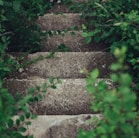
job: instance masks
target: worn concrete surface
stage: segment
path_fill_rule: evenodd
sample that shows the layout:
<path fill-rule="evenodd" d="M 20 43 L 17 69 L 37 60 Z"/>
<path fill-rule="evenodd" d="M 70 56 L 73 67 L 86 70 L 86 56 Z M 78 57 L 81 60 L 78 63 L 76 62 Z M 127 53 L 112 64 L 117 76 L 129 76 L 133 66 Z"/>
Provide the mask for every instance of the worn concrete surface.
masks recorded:
<path fill-rule="evenodd" d="M 77 134 L 79 129 L 87 130 L 94 129 L 95 125 L 93 118 L 96 117 L 99 119 L 101 119 L 101 116 L 98 114 L 85 114 L 87 115 L 81 114 L 83 115 L 79 115 L 67 116 L 66 115 L 60 116 L 38 116 L 38 118 L 37 119 L 32 121 L 32 125 L 28 127 L 27 132 L 29 134 L 33 134 L 34 136 L 34 138 L 76 138 Z"/>
<path fill-rule="evenodd" d="M 109 66 L 112 62 L 114 60 L 113 56 L 109 53 L 105 52 L 63 52 L 65 53 L 57 52 L 59 53 L 55 53 L 54 57 L 49 59 L 44 59 L 37 62 L 27 67 L 21 72 L 13 73 L 13 78 L 27 78 L 33 76 L 38 76 L 42 78 L 47 78 L 53 76 L 53 77 L 68 78 L 81 78 L 85 77 L 85 75 L 80 73 L 80 70 L 84 68 L 85 68 L 89 71 L 92 71 L 92 69 L 98 68 L 100 72 L 99 78 L 100 77 L 107 77 L 109 74 L 110 73 Z M 41 56 L 44 57 L 48 56 L 51 53 L 47 52 L 37 52 L 39 53 L 29 54 L 24 60 L 25 62 L 36 59 L 37 58 Z"/>
<path fill-rule="evenodd" d="M 65 29 L 71 29 L 72 26 L 73 28 L 73 26 L 81 28 L 81 25 L 86 21 L 82 18 L 81 18 L 79 14 L 75 13 L 67 13 L 69 14 L 65 13 L 61 14 L 48 13 L 43 16 L 40 16 L 37 21 L 37 22 L 43 31 L 44 30 L 61 30 L 61 31 Z"/>
<path fill-rule="evenodd" d="M 45 52 L 46 51 L 56 50 L 60 44 L 65 44 L 65 46 L 69 47 L 70 51 L 76 52 L 80 52 L 95 51 L 107 51 L 108 46 L 104 43 L 99 43 L 99 44 L 92 40 L 93 41 L 89 44 L 87 44 L 86 45 L 85 40 L 81 35 L 81 31 L 74 31 L 74 35 L 72 35 L 72 31 L 68 31 L 68 32 L 64 34 L 66 35 L 61 35 L 59 34 L 49 37 L 45 40 L 42 41 L 42 43 L 43 47 L 41 51 Z"/>
<path fill-rule="evenodd" d="M 49 114 L 50 115 L 73 115 L 82 114 L 93 113 L 93 112 L 90 108 L 90 103 L 91 97 L 87 92 L 85 89 L 85 79 L 61 79 L 62 83 L 61 83 L 57 85 L 57 89 L 50 89 L 52 88 L 47 89 L 47 92 L 43 95 L 43 99 L 42 100 L 38 102 L 33 104 L 31 107 L 31 111 L 38 114 L 43 115 Z M 5 81 L 5 85 L 14 96 L 16 92 L 17 93 L 22 93 L 22 95 L 25 95 L 27 93 L 28 89 L 32 87 L 35 88 L 36 85 L 41 86 L 45 83 L 48 85 L 50 84 L 48 80 L 35 77 L 34 78 L 22 79 L 6 79 Z M 108 85 L 109 88 L 113 87 L 113 86 L 112 82 L 108 79 L 105 80 Z"/>

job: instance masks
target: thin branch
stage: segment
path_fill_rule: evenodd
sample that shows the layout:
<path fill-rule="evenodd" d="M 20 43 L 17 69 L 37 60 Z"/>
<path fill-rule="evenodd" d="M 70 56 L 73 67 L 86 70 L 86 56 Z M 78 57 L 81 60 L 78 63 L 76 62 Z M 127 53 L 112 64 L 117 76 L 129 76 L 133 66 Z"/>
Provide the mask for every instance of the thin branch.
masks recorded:
<path fill-rule="evenodd" d="M 4 32 L 6 33 L 2 33 L 1 32 L 0 37 L 5 35 L 12 34 L 13 35 L 15 33 L 11 32 Z"/>

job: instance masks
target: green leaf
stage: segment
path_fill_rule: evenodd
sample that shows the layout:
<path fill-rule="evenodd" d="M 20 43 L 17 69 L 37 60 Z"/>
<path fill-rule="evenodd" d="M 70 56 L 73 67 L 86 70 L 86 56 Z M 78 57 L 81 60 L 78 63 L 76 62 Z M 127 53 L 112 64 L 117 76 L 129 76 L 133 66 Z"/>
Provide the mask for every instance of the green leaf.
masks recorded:
<path fill-rule="evenodd" d="M 118 63 L 114 63 L 116 64 L 112 64 L 110 68 L 112 69 L 110 70 L 116 71 L 120 69 L 121 69 L 121 65 Z"/>
<path fill-rule="evenodd" d="M 41 94 L 37 94 L 39 95 L 35 96 L 35 101 L 40 101 L 42 99 L 42 95 Z"/>
<path fill-rule="evenodd" d="M 81 33 L 82 37 L 88 37 L 88 33 L 87 32 L 83 32 Z"/>
<path fill-rule="evenodd" d="M 1 112 L 3 108 L 3 104 L 1 96 L 0 98 L 0 112 Z"/>
<path fill-rule="evenodd" d="M 46 88 L 48 87 L 46 83 L 44 83 L 43 86 L 44 89 L 48 89 Z"/>
<path fill-rule="evenodd" d="M 106 131 L 105 128 L 102 126 L 97 127 L 97 131 L 98 131 L 98 133 L 100 133 L 101 134 L 102 133 L 103 134 L 104 133 L 105 135 Z M 107 137 L 103 137 L 103 138 L 107 138 Z M 101 138 L 102 138 L 102 137 Z"/>
<path fill-rule="evenodd" d="M 71 36 L 74 36 L 75 34 L 76 33 L 72 31 L 71 33 L 70 31 Z"/>
<path fill-rule="evenodd" d="M 36 113 L 35 115 L 34 113 L 31 117 L 31 119 L 36 119 L 37 117 Z"/>
<path fill-rule="evenodd" d="M 88 36 L 91 37 L 95 34 L 93 33 L 95 32 L 91 31 L 89 33 L 88 31 Z"/>
<path fill-rule="evenodd" d="M 122 125 L 121 123 L 121 128 L 125 134 L 126 133 L 128 135 L 129 135 L 134 133 L 133 126 L 131 124 L 127 123 L 123 123 Z"/>
<path fill-rule="evenodd" d="M 85 41 L 88 45 L 92 40 L 92 37 L 86 37 L 85 40 Z"/>
<path fill-rule="evenodd" d="M 121 74 L 121 76 L 120 80 L 123 85 L 130 86 L 132 81 L 131 76 L 128 74 Z"/>
<path fill-rule="evenodd" d="M 97 78 L 99 75 L 99 70 L 98 69 L 94 69 L 90 74 L 91 79 L 93 80 L 97 79 Z"/>
<path fill-rule="evenodd" d="M 99 8 L 103 9 L 106 13 L 110 13 L 108 11 L 102 4 L 95 2 L 95 6 L 96 4 Z"/>
<path fill-rule="evenodd" d="M 19 126 L 18 131 L 22 132 L 26 132 L 26 128 L 24 127 L 20 127 Z"/>
<path fill-rule="evenodd" d="M 82 29 L 84 30 L 88 29 L 87 28 L 85 24 L 82 24 Z"/>
<path fill-rule="evenodd" d="M 15 0 L 13 2 L 13 9 L 17 12 L 21 11 L 20 10 L 21 5 L 21 1 Z"/>
<path fill-rule="evenodd" d="M 26 105 L 22 105 L 24 106 L 21 106 L 23 112 L 26 112 L 24 113 L 28 112 L 28 107 Z"/>
<path fill-rule="evenodd" d="M 21 100 L 19 102 L 20 105 L 23 105 L 29 102 L 29 101 L 32 97 L 33 96 L 29 94 L 27 95 Z"/>
<path fill-rule="evenodd" d="M 107 116 L 109 122 L 113 125 L 117 125 L 117 123 L 120 117 L 118 113 L 117 113 L 112 110 L 107 109 L 105 116 Z"/>
<path fill-rule="evenodd" d="M 19 117 L 21 121 L 24 121 L 25 119 L 24 115 L 20 115 Z"/>
<path fill-rule="evenodd" d="M 27 126 L 32 124 L 30 123 L 32 122 L 28 121 L 24 123 L 27 125 Z"/>
<path fill-rule="evenodd" d="M 51 86 L 52 89 L 56 89 L 57 87 L 54 85 Z"/>
<path fill-rule="evenodd" d="M 35 138 L 33 137 L 35 136 L 32 135 L 28 136 L 28 138 Z"/>
<path fill-rule="evenodd" d="M 34 94 L 34 92 L 35 92 L 33 88 L 29 88 L 28 93 L 30 94 Z"/>
<path fill-rule="evenodd" d="M 57 80 L 58 81 L 56 82 L 61 84 L 62 82 L 58 76 Z"/>
<path fill-rule="evenodd" d="M 37 85 L 36 86 L 36 90 L 40 91 L 41 87 Z"/>
<path fill-rule="evenodd" d="M 89 85 L 91 84 L 92 86 L 93 82 L 90 78 L 86 78 L 86 84 Z"/>
<path fill-rule="evenodd" d="M 20 124 L 20 120 L 18 119 L 16 119 L 16 125 L 19 126 Z"/>
<path fill-rule="evenodd" d="M 30 118 L 31 114 L 28 112 L 25 114 L 26 118 Z"/>
<path fill-rule="evenodd" d="M 115 74 L 111 74 L 110 77 L 111 78 L 113 82 L 117 82 L 119 79 L 119 77 Z"/>
<path fill-rule="evenodd" d="M 3 6 L 4 4 L 3 0 L 0 0 L 0 5 Z"/>
<path fill-rule="evenodd" d="M 9 119 L 8 122 L 8 127 L 12 128 L 14 124 L 13 120 L 11 119 Z"/>
<path fill-rule="evenodd" d="M 54 81 L 53 77 L 50 77 L 49 80 L 50 83 L 52 84 Z"/>
<path fill-rule="evenodd" d="M 95 87 L 92 85 L 86 85 L 86 87 L 85 87 L 88 92 L 91 93 L 95 92 Z"/>

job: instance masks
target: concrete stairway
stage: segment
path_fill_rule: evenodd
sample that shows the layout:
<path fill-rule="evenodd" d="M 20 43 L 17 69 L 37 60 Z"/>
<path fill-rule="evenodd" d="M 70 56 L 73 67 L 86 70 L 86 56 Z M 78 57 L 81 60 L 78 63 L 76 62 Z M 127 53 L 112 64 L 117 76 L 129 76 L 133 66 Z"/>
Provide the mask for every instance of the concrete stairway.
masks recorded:
<path fill-rule="evenodd" d="M 34 59 L 39 56 L 47 56 L 52 49 L 56 49 L 59 44 L 64 44 L 70 48 L 70 52 L 59 52 L 55 54 L 53 58 L 40 60 L 40 61 L 29 66 L 16 73 L 9 78 L 5 79 L 5 84 L 10 91 L 14 94 L 17 92 L 21 92 L 23 95 L 27 92 L 28 88 L 33 87 L 37 85 L 42 86 L 43 82 L 49 84 L 49 77 L 59 77 L 63 83 L 57 85 L 57 89 L 48 89 L 42 100 L 42 101 L 36 103 L 31 106 L 32 113 L 36 113 L 39 115 L 38 119 L 33 121 L 31 126 L 29 128 L 29 133 L 34 134 L 35 138 L 75 138 L 77 134 L 78 129 L 82 128 L 87 130 L 92 128 L 96 125 L 92 123 L 87 122 L 95 116 L 99 117 L 101 116 L 94 113 L 90 108 L 90 102 L 91 98 L 89 94 L 85 91 L 85 76 L 79 72 L 83 67 L 90 71 L 97 67 L 100 71 L 100 78 L 105 78 L 108 85 L 112 87 L 109 79 L 107 79 L 110 72 L 109 67 L 113 60 L 113 57 L 110 53 L 104 52 L 105 46 L 102 44 L 97 45 L 94 41 L 90 45 L 85 44 L 84 40 L 81 36 L 81 32 L 80 30 L 82 23 L 86 22 L 85 20 L 81 19 L 79 14 L 75 13 L 69 13 L 69 12 L 61 14 L 54 14 L 51 10 L 51 13 L 48 13 L 42 17 L 37 20 L 43 31 L 48 30 L 63 30 L 67 29 L 69 31 L 63 36 L 57 34 L 56 36 L 50 37 L 46 41 L 42 42 L 44 46 L 41 52 L 36 53 L 27 55 L 22 61 L 28 61 Z M 72 30 L 71 29 L 72 26 L 79 29 L 75 30 L 75 35 L 71 35 Z M 59 5 L 59 9 L 58 10 L 62 11 L 62 6 Z M 14 54 L 15 57 L 19 54 Z"/>

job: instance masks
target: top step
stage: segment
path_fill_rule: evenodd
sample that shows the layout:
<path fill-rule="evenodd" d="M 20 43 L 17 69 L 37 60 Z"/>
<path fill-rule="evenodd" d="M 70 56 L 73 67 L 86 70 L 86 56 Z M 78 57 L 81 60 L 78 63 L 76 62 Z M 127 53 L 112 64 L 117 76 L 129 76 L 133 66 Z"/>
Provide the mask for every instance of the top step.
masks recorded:
<path fill-rule="evenodd" d="M 85 19 L 84 19 L 80 17 L 82 15 L 75 13 L 66 13 L 60 14 L 49 13 L 45 14 L 45 15 L 41 17 L 41 16 L 38 18 L 37 23 L 41 28 L 43 31 L 50 30 L 55 30 L 53 31 L 59 30 L 61 31 L 66 29 L 71 30 L 72 27 L 80 29 L 82 24 L 86 23 L 85 22 Z"/>

